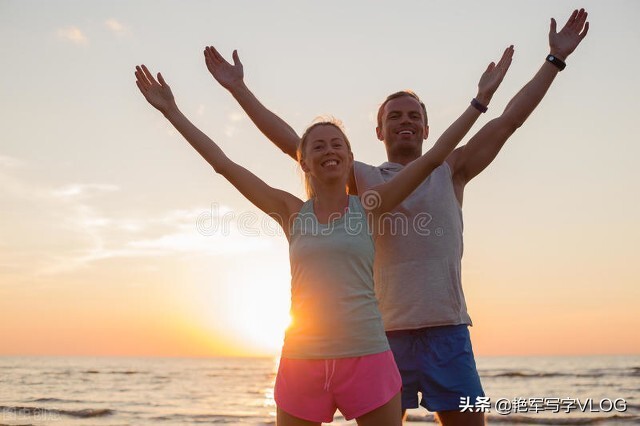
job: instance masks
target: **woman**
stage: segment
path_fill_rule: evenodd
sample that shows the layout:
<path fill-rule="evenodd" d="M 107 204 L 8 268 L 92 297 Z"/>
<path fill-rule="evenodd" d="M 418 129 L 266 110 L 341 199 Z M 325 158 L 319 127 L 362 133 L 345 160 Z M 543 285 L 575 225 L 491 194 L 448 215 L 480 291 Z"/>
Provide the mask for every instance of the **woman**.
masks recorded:
<path fill-rule="evenodd" d="M 348 419 L 355 418 L 359 425 L 401 425 L 400 387 L 401 380 L 387 341 L 373 290 L 373 271 L 374 246 L 371 233 L 381 215 L 390 211 L 414 190 L 450 153 L 479 115 L 477 107 L 470 106 L 427 153 L 407 166 L 391 181 L 363 196 L 364 204 L 356 196 L 348 196 L 346 185 L 354 162 L 349 141 L 336 122 L 320 122 L 309 127 L 302 137 L 298 149 L 298 159 L 305 176 L 309 198 L 306 202 L 286 192 L 271 187 L 247 170 L 230 160 L 217 145 L 187 119 L 178 108 L 170 88 L 159 72 L 156 79 L 143 64 L 136 68 L 136 84 L 148 102 L 162 113 L 196 150 L 222 175 L 256 206 L 276 220 L 289 240 L 292 277 L 292 323 L 286 333 L 275 389 L 275 398 L 278 406 L 277 421 L 278 426 L 316 425 L 332 421 L 336 408 Z M 509 47 L 497 67 L 491 64 L 481 79 L 480 86 L 492 95 L 502 80 L 510 62 L 513 50 Z M 421 112 L 415 117 L 407 116 L 407 129 L 414 122 L 423 125 L 424 118 Z"/>

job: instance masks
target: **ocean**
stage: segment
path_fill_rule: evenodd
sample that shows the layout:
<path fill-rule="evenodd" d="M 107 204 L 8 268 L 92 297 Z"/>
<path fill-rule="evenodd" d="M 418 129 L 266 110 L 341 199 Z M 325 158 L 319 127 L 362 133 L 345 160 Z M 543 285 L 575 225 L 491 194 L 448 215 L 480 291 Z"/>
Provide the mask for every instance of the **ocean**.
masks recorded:
<path fill-rule="evenodd" d="M 275 424 L 275 406 L 272 392 L 278 360 L 269 358 L 218 358 L 198 359 L 174 358 L 0 357 L 0 425 L 81 425 L 85 426 L 218 424 L 246 426 Z M 486 412 L 488 424 L 511 425 L 623 425 L 640 424 L 640 356 L 591 356 L 587 357 L 477 357 L 477 363 L 488 400 L 461 402 L 461 408 Z M 433 416 L 424 409 L 409 410 L 408 424 L 434 424 Z M 333 424 L 355 425 L 354 421 L 348 422 L 337 412 Z"/>

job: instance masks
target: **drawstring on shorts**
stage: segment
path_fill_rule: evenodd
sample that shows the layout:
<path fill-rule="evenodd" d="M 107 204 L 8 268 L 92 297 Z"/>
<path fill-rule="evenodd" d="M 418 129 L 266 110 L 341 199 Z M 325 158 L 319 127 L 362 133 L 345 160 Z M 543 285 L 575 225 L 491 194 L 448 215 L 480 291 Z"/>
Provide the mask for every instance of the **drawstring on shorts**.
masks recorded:
<path fill-rule="evenodd" d="M 325 391 L 329 391 L 329 389 L 333 375 L 334 375 L 335 371 L 336 360 L 334 359 L 332 360 L 331 361 L 331 372 L 329 375 L 329 360 L 325 360 L 325 382 L 324 389 Z"/>

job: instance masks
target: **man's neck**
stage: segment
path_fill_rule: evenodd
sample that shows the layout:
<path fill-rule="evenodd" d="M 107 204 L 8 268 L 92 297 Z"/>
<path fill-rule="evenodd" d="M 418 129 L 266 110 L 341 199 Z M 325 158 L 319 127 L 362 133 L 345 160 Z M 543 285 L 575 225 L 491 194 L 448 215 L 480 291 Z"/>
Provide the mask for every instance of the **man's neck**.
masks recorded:
<path fill-rule="evenodd" d="M 400 164 L 404 166 L 415 160 L 420 157 L 421 153 L 391 153 L 387 152 L 387 157 L 389 162 Z"/>

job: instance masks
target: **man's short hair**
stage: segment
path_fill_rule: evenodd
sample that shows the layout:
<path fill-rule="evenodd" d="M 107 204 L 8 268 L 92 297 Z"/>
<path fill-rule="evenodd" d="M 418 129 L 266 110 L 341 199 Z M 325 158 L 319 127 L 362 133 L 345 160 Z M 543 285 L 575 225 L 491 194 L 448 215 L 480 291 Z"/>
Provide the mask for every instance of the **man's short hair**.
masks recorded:
<path fill-rule="evenodd" d="M 386 98 L 379 108 L 377 116 L 377 125 L 380 129 L 382 126 L 382 117 L 384 108 L 389 101 L 398 98 L 405 96 L 411 97 L 418 101 L 422 109 L 424 117 L 424 125 L 428 127 L 428 119 L 425 105 L 420 99 L 417 94 L 410 90 L 404 90 L 393 93 Z"/>

